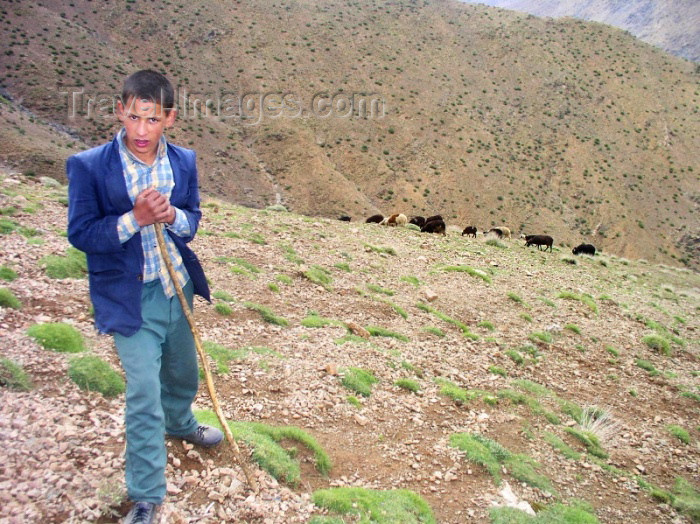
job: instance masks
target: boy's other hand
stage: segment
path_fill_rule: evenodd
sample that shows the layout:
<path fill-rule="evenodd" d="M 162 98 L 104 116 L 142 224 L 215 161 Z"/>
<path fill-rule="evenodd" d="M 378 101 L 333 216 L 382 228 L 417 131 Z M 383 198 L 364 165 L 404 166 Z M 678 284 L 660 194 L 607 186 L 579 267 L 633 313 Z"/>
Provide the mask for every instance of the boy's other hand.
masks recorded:
<path fill-rule="evenodd" d="M 170 204 L 167 198 L 151 187 L 143 191 L 136 197 L 133 210 L 135 218 L 140 227 L 142 227 L 156 223 L 172 223 L 175 218 L 175 210 Z"/>

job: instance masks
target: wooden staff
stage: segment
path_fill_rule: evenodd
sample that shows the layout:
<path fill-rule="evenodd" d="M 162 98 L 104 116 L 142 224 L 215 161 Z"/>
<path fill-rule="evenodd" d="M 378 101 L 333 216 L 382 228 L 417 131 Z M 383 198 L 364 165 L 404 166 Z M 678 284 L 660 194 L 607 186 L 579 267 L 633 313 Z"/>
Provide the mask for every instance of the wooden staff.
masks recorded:
<path fill-rule="evenodd" d="M 164 224 L 154 224 L 159 249 L 180 302 L 193 336 L 197 352 L 200 358 L 204 372 L 208 391 L 216 414 L 223 428 L 226 438 L 230 444 L 236 459 L 243 471 L 249 485 L 257 495 L 258 489 L 256 480 L 251 474 L 246 463 L 242 458 L 239 448 L 233 436 L 219 403 L 218 398 L 209 366 L 208 360 L 204 350 L 191 312 L 176 274 L 171 260 L 167 250 L 163 232 Z"/>

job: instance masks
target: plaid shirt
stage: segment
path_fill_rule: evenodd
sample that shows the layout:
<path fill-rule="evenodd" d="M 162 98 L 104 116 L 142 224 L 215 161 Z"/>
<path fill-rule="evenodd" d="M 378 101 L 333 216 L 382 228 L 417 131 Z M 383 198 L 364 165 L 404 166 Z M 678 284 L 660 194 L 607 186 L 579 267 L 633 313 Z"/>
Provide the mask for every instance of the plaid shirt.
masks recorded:
<path fill-rule="evenodd" d="M 125 181 L 128 193 L 133 204 L 139 193 L 151 186 L 169 198 L 174 186 L 173 173 L 168 157 L 165 137 L 161 137 L 155 162 L 150 166 L 137 159 L 128 149 L 123 141 L 125 129 L 121 129 L 117 136 Z M 166 296 L 171 297 L 176 293 L 159 249 L 154 225 L 139 227 L 132 210 L 119 217 L 117 224 L 119 240 L 123 243 L 139 232 L 141 233 L 142 246 L 144 254 L 143 281 L 148 282 L 159 278 Z M 173 263 L 179 284 L 184 287 L 189 278 L 180 254 L 169 235 L 164 234 L 167 250 Z M 165 226 L 179 236 L 190 235 L 189 223 L 185 214 L 182 210 L 175 208 L 176 216 L 174 223 Z"/>

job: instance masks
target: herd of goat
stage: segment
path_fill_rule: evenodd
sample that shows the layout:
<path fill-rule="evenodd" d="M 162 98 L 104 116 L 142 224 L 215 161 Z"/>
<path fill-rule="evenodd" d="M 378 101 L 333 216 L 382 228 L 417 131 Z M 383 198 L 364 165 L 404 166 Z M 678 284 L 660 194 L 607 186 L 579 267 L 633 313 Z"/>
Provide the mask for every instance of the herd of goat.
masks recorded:
<path fill-rule="evenodd" d="M 402 212 L 386 217 L 380 214 L 372 215 L 365 220 L 366 223 L 375 223 L 390 226 L 404 226 L 409 223 L 417 226 L 421 232 L 442 234 L 446 236 L 446 224 L 442 216 L 436 215 L 428 217 L 414 216 L 410 220 Z M 540 251 L 544 245 L 544 250 L 553 252 L 553 238 L 549 235 L 521 235 L 527 247 L 535 245 Z M 483 231 L 484 235 L 492 234 L 499 238 L 511 238 L 511 230 L 507 227 L 502 226 Z M 576 255 L 586 254 L 595 255 L 596 249 L 593 245 L 584 243 L 573 248 L 572 253 Z M 478 231 L 475 226 L 466 226 L 462 232 L 462 236 L 468 236 L 476 238 Z M 348 216 L 341 216 L 339 220 L 348 221 L 352 219 Z"/>

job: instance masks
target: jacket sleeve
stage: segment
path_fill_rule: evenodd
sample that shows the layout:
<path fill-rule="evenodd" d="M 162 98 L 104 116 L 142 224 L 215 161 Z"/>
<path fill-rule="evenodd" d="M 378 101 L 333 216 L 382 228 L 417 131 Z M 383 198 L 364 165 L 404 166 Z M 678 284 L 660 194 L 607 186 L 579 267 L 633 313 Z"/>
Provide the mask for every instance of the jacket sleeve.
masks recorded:
<path fill-rule="evenodd" d="M 187 231 L 171 228 L 173 233 L 179 235 L 185 242 L 189 242 L 195 237 L 202 214 L 199 206 L 200 202 L 198 187 L 198 174 L 196 164 L 196 155 L 194 151 L 186 150 L 186 165 L 182 167 L 186 174 L 186 181 L 187 187 L 185 200 L 182 202 L 171 202 L 176 208 L 183 212 L 187 220 L 189 227 Z"/>
<path fill-rule="evenodd" d="M 98 188 L 97 175 L 93 169 L 89 169 L 78 154 L 67 159 L 66 170 L 69 183 L 68 194 L 69 198 L 68 215 L 68 238 L 71 244 L 78 249 L 88 254 L 103 254 L 123 252 L 124 248 L 119 239 L 117 228 L 118 215 L 105 215 L 103 210 L 104 206 L 100 199 L 105 196 Z"/>

